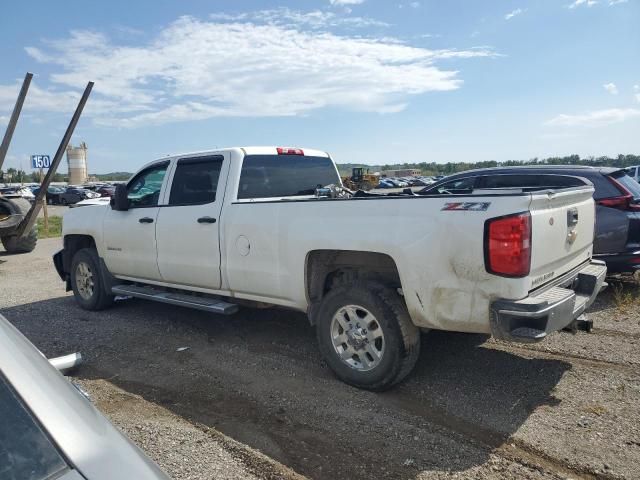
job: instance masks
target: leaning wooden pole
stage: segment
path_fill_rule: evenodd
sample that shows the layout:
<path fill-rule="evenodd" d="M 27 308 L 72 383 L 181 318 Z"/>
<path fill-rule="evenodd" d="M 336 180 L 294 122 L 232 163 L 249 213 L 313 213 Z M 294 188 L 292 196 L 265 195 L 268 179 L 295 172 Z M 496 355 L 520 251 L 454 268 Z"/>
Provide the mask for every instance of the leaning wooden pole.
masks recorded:
<path fill-rule="evenodd" d="M 28 72 L 25 76 L 19 95 L 8 123 L 2 143 L 0 145 L 0 170 L 1 170 L 18 120 L 33 76 L 33 74 Z"/>
<path fill-rule="evenodd" d="M 42 204 L 42 200 L 46 197 L 47 190 L 64 154 L 90 94 L 95 82 L 89 82 L 82 96 L 68 127 L 59 146 L 37 194 L 30 210 L 17 230 L 17 236 L 20 237 L 26 233 L 30 232 L 35 223 Z"/>

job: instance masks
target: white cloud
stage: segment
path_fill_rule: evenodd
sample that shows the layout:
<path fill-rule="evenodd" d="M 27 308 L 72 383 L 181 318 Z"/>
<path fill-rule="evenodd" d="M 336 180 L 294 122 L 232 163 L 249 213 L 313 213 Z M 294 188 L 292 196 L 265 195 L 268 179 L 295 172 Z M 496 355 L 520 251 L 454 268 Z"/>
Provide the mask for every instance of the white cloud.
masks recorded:
<path fill-rule="evenodd" d="M 339 15 L 333 12 L 328 11 L 316 10 L 308 12 L 302 12 L 290 9 L 286 7 L 278 7 L 280 8 L 261 10 L 252 12 L 235 14 L 221 13 L 211 14 L 210 18 L 215 21 L 232 22 L 246 22 L 250 21 L 260 23 L 275 25 L 286 26 L 290 25 L 303 26 L 315 29 L 328 29 L 334 27 L 352 27 L 356 28 L 375 27 L 386 27 L 390 26 L 388 23 L 366 17 Z"/>
<path fill-rule="evenodd" d="M 4 125 L 8 124 L 9 118 L 10 117 L 4 116 L 0 116 L 0 125 Z"/>
<path fill-rule="evenodd" d="M 580 6 L 585 5 L 588 7 L 595 5 L 600 2 L 597 0 L 576 0 L 567 7 L 572 9 Z M 629 0 L 607 0 L 607 6 L 612 6 L 627 3 Z"/>
<path fill-rule="evenodd" d="M 640 109 L 630 108 L 623 109 L 617 108 L 593 111 L 583 114 L 570 115 L 566 114 L 560 114 L 544 123 L 548 126 L 572 127 L 593 127 L 604 126 L 625 121 L 629 119 L 640 117 Z"/>
<path fill-rule="evenodd" d="M 617 95 L 618 94 L 618 90 L 616 85 L 615 84 L 611 82 L 612 83 L 603 84 L 603 88 L 609 93 L 613 95 Z"/>
<path fill-rule="evenodd" d="M 598 1 L 596 0 L 575 0 L 573 3 L 568 6 L 568 8 L 572 9 L 580 6 L 583 5 L 590 7 L 598 3 Z"/>
<path fill-rule="evenodd" d="M 637 84 L 633 86 L 634 91 L 639 92 L 640 92 L 640 85 Z"/>
<path fill-rule="evenodd" d="M 87 105 L 86 114 L 99 124 L 127 127 L 224 116 L 272 116 L 303 115 L 320 108 L 332 107 L 350 110 L 388 113 L 402 110 L 410 97 L 428 92 L 453 90 L 461 87 L 462 80 L 456 70 L 442 68 L 437 64 L 441 60 L 457 60 L 498 56 L 492 49 L 483 48 L 466 50 L 433 50 L 411 46 L 392 38 L 371 39 L 306 28 L 308 17 L 301 13 L 301 19 L 283 24 L 265 19 L 261 25 L 252 15 L 213 21 L 203 21 L 184 16 L 165 28 L 150 43 L 131 46 L 116 45 L 103 35 L 93 32 L 73 31 L 68 38 L 47 42 L 43 48 L 27 48 L 28 54 L 37 61 L 51 64 L 50 84 L 56 88 L 33 85 L 27 103 L 36 110 L 53 112 L 72 111 L 86 82 L 91 79 L 97 83 Z M 20 85 L 0 85 L 0 108 L 11 107 Z"/>
<path fill-rule="evenodd" d="M 415 9 L 419 8 L 421 5 L 422 4 L 418 1 L 414 1 L 409 3 L 409 6 Z"/>
<path fill-rule="evenodd" d="M 337 5 L 341 6 L 346 5 L 356 5 L 364 3 L 365 0 L 329 0 L 331 5 Z"/>
<path fill-rule="evenodd" d="M 634 96 L 637 102 L 640 103 L 640 93 L 635 93 Z"/>
<path fill-rule="evenodd" d="M 525 10 L 521 9 L 522 8 L 518 8 L 512 11 L 513 12 L 508 13 L 504 16 L 505 20 L 509 20 L 516 16 L 521 14 L 524 13 Z"/>

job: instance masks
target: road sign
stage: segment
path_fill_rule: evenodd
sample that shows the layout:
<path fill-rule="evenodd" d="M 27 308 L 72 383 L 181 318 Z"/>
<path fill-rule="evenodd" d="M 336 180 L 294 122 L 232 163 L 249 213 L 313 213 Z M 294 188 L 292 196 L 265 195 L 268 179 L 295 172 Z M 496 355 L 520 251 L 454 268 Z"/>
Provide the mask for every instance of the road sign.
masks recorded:
<path fill-rule="evenodd" d="M 51 164 L 51 161 L 49 155 L 32 155 L 31 158 L 32 169 L 38 169 L 42 168 L 46 169 L 50 168 Z"/>

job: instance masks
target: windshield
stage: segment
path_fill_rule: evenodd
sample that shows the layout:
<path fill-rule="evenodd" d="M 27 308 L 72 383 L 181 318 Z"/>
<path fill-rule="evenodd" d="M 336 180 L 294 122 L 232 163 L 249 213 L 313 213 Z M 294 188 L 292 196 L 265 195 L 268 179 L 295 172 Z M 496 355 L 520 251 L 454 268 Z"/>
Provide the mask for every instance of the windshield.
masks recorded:
<path fill-rule="evenodd" d="M 238 199 L 289 197 L 298 196 L 313 195 L 318 187 L 322 187 L 333 184 L 340 185 L 340 180 L 331 158 L 299 155 L 251 155 L 244 158 L 239 184 Z"/>

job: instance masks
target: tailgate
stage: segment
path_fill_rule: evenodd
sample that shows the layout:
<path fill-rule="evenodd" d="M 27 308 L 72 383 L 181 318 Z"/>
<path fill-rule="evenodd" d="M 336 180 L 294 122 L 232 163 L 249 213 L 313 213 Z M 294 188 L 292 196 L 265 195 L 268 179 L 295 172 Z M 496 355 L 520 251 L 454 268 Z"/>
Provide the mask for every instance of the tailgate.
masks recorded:
<path fill-rule="evenodd" d="M 594 235 L 595 205 L 592 197 L 593 187 L 581 187 L 577 188 L 547 192 L 532 193 L 530 206 L 532 238 L 531 269 L 529 278 L 531 282 L 529 290 L 536 288 L 571 270 L 591 258 Z"/>

